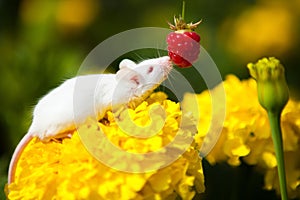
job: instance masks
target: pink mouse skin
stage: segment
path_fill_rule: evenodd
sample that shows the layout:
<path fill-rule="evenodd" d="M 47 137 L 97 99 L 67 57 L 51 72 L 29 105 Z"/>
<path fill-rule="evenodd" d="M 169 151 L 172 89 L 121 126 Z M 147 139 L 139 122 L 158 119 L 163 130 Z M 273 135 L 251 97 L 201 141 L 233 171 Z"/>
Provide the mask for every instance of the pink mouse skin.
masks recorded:
<path fill-rule="evenodd" d="M 97 74 L 78 76 L 67 80 L 40 99 L 34 109 L 32 123 L 28 131 L 18 144 L 14 152 L 10 162 L 8 174 L 8 184 L 12 183 L 14 179 L 17 163 L 22 151 L 32 138 L 37 137 L 42 141 L 48 141 L 52 138 L 58 138 L 66 135 L 68 131 L 74 130 L 77 126 L 84 122 L 89 117 L 95 117 L 99 120 L 104 117 L 106 111 L 110 110 L 114 106 L 127 104 L 133 101 L 138 102 L 142 101 L 167 78 L 173 67 L 171 59 L 167 56 L 145 60 L 137 64 L 130 60 L 126 59 L 122 60 L 119 65 L 119 71 L 115 74 Z"/>

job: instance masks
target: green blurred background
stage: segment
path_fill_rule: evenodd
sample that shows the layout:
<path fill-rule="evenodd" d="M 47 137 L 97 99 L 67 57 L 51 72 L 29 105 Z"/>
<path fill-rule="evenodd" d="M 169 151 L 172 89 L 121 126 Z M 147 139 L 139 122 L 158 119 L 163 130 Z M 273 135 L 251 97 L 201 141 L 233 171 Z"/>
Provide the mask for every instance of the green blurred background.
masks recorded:
<path fill-rule="evenodd" d="M 182 1 L 178 0 L 130 0 L 126 1 L 118 0 L 5 0 L 0 0 L 0 11 L 1 15 L 0 26 L 0 109 L 0 177 L 1 187 L 5 185 L 8 163 L 11 155 L 15 147 L 30 125 L 32 109 L 40 97 L 47 93 L 50 89 L 56 87 L 65 79 L 76 75 L 81 63 L 91 50 L 108 37 L 129 29 L 141 27 L 161 27 L 168 28 L 166 21 L 173 21 L 173 16 L 180 14 Z M 233 73 L 242 78 L 249 78 L 245 65 L 265 56 L 274 56 L 280 59 L 286 68 L 288 82 L 292 92 L 292 96 L 297 97 L 299 93 L 300 57 L 300 0 L 257 0 L 186 0 L 186 20 L 194 22 L 203 18 L 203 22 L 197 30 L 201 35 L 201 45 L 210 53 L 224 78 L 229 73 Z M 253 199 L 259 196 L 263 199 L 275 199 L 274 193 L 261 190 L 262 186 L 262 177 L 254 171 L 251 167 L 242 165 L 238 168 L 231 168 L 222 164 L 212 167 L 204 163 L 208 188 L 206 193 L 200 196 L 206 199 Z M 0 197 L 4 198 L 1 190 Z M 256 175 L 253 179 L 252 172 Z"/>

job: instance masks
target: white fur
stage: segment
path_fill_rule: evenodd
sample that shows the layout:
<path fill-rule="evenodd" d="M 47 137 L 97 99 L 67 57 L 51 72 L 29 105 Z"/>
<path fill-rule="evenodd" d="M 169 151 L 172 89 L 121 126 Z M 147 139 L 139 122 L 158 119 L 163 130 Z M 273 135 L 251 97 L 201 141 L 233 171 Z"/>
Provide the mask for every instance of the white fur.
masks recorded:
<path fill-rule="evenodd" d="M 34 109 L 32 123 L 27 133 L 20 142 L 16 148 L 10 163 L 9 171 L 8 184 L 13 181 L 16 164 L 21 152 L 33 136 L 37 136 L 42 140 L 46 140 L 56 137 L 63 132 L 67 131 L 84 122 L 89 117 L 94 117 L 98 119 L 102 119 L 106 111 L 116 105 L 126 104 L 130 101 L 137 99 L 143 100 L 145 94 L 149 93 L 163 81 L 167 76 L 172 68 L 172 64 L 169 57 L 165 56 L 159 58 L 146 60 L 136 65 L 133 61 L 126 59 L 121 62 L 119 66 L 120 70 L 115 74 L 99 74 L 80 76 L 69 79 L 40 99 Z"/>
<path fill-rule="evenodd" d="M 130 60 L 126 59 L 120 63 L 120 70 L 115 74 L 99 74 L 80 76 L 67 80 L 58 87 L 51 91 L 39 101 L 34 110 L 33 115 L 33 120 L 28 132 L 28 134 L 39 137 L 41 139 L 50 138 L 66 130 L 70 127 L 74 126 L 74 122 L 77 124 L 83 123 L 88 117 L 94 117 L 98 119 L 101 119 L 105 113 L 112 105 L 125 104 L 135 97 L 139 97 L 149 89 L 161 83 L 165 78 L 170 69 L 169 56 L 147 60 L 137 64 Z M 153 71 L 148 73 L 150 67 L 153 67 Z"/>

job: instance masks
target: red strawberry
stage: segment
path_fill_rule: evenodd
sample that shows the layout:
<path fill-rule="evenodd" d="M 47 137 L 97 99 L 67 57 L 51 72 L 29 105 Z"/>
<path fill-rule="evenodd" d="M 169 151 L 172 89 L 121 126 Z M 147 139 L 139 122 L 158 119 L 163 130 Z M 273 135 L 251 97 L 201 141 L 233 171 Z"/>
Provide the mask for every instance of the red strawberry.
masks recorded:
<path fill-rule="evenodd" d="M 200 21 L 194 24 L 190 23 L 191 24 L 186 24 L 182 18 L 176 19 L 178 18 L 174 18 L 175 25 L 169 24 L 171 29 L 175 31 L 168 34 L 167 39 L 168 49 L 168 53 L 170 57 L 174 64 L 178 65 L 179 67 L 184 68 L 192 66 L 192 63 L 196 61 L 198 57 L 200 50 L 200 36 L 193 30 L 202 22 Z"/>

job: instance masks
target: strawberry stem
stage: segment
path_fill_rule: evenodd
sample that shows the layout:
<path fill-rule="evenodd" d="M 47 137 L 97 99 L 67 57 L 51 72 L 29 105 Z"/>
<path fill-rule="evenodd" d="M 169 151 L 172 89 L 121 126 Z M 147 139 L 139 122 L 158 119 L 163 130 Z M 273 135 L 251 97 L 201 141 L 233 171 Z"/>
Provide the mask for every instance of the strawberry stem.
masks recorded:
<path fill-rule="evenodd" d="M 183 0 L 182 5 L 182 17 L 181 15 L 182 20 L 184 20 L 185 12 L 185 0 Z"/>

